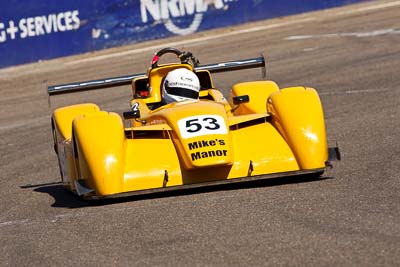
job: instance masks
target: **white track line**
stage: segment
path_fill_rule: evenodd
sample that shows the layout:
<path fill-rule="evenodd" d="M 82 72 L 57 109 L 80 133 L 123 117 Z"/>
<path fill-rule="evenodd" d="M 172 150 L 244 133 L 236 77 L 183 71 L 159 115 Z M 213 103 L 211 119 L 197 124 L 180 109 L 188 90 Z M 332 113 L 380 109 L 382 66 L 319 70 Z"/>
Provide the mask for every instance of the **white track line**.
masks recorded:
<path fill-rule="evenodd" d="M 391 7 L 399 6 L 400 5 L 400 1 L 396 1 L 392 2 L 389 2 L 381 4 L 376 4 L 369 6 L 359 8 L 351 10 L 341 11 L 343 12 L 338 12 L 337 15 L 345 15 L 359 13 L 367 11 L 372 11 L 386 8 Z"/>
<path fill-rule="evenodd" d="M 321 34 L 311 35 L 300 35 L 290 36 L 283 39 L 286 40 L 290 40 L 288 41 L 294 40 L 315 39 L 320 38 L 351 37 L 364 38 L 369 37 L 373 37 L 392 34 L 400 34 L 400 30 L 399 30 L 391 28 L 389 29 L 384 29 L 367 32 L 359 32 L 337 33 Z"/>
<path fill-rule="evenodd" d="M 281 27 L 304 22 L 314 21 L 314 18 L 307 18 L 305 19 L 300 19 L 293 21 L 278 23 L 262 26 L 258 26 L 250 28 L 238 30 L 230 32 L 214 35 L 206 36 L 184 40 L 166 43 L 159 44 L 155 45 L 132 50 L 113 53 L 111 54 L 97 56 L 73 61 L 64 63 L 66 65 L 74 65 L 83 63 L 96 61 L 110 58 L 119 57 L 135 54 L 151 51 L 155 51 L 165 47 L 174 47 L 184 45 L 195 44 L 199 44 L 208 41 L 236 35 L 251 33 L 259 31 Z"/>
<path fill-rule="evenodd" d="M 358 94 L 375 93 L 381 93 L 389 91 L 391 91 L 390 89 L 386 88 L 383 88 L 379 89 L 372 89 L 354 90 L 350 90 L 335 92 L 323 92 L 319 93 L 320 96 L 327 95 L 337 95 L 354 94 Z"/>

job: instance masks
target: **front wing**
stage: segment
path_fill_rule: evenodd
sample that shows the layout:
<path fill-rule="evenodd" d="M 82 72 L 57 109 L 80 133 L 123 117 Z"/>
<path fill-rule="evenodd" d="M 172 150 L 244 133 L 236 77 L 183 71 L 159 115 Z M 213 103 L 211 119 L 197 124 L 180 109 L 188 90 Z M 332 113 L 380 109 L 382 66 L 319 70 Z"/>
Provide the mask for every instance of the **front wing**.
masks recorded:
<path fill-rule="evenodd" d="M 83 195 L 83 198 L 90 200 L 96 200 L 117 198 L 133 196 L 137 196 L 158 193 L 172 192 L 182 190 L 186 190 L 195 189 L 213 186 L 243 183 L 271 179 L 275 178 L 290 177 L 302 177 L 313 176 L 318 177 L 323 174 L 326 168 L 317 168 L 319 169 L 306 170 L 294 171 L 277 173 L 262 175 L 252 176 L 239 178 L 214 181 L 193 184 L 189 184 L 169 187 L 150 189 L 135 191 L 119 193 L 111 195 L 102 196 L 96 195 Z M 90 193 L 91 190 L 87 188 L 84 188 L 84 184 L 80 184 L 81 192 Z"/>

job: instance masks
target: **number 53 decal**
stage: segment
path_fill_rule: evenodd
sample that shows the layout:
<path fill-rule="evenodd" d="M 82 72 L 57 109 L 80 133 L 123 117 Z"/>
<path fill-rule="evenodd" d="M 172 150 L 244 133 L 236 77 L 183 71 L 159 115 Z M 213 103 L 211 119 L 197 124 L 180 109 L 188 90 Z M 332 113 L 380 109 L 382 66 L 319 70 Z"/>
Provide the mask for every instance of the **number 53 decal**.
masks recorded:
<path fill-rule="evenodd" d="M 198 136 L 214 134 L 227 134 L 227 128 L 223 117 L 216 115 L 199 115 L 185 118 L 178 121 L 178 127 L 182 137 L 184 139 Z"/>

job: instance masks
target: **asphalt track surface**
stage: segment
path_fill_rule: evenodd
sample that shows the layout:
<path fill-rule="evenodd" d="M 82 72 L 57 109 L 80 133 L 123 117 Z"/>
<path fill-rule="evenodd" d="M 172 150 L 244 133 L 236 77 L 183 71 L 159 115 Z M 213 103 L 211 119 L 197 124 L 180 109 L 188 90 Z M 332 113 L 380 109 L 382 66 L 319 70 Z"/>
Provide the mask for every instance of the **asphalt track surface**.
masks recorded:
<path fill-rule="evenodd" d="M 148 43 L 0 70 L 0 144 L 1 148 L 0 199 L 0 266 L 120 266 L 189 265 L 238 266 L 259 265 L 282 266 L 400 266 L 400 260 L 400 48 L 400 1 L 374 1 L 359 5 L 302 15 L 259 22 L 252 24 Z M 128 108 L 129 86 L 54 97 L 49 108 L 44 83 L 57 84 L 143 72 L 157 48 L 170 45 L 192 51 L 203 64 L 255 57 L 262 51 L 268 60 L 268 77 L 282 86 L 303 85 L 315 87 L 320 94 L 324 107 L 329 140 L 331 144 L 338 142 L 344 158 L 320 179 L 276 179 L 237 186 L 227 186 L 176 193 L 149 195 L 93 205 L 78 199 L 64 191 L 58 183 L 59 173 L 51 139 L 50 122 L 51 109 L 62 105 L 88 101 L 98 103 L 103 109 L 121 111 Z M 214 75 L 216 85 L 226 94 L 235 82 L 260 79 L 260 71 L 248 70 Z"/>

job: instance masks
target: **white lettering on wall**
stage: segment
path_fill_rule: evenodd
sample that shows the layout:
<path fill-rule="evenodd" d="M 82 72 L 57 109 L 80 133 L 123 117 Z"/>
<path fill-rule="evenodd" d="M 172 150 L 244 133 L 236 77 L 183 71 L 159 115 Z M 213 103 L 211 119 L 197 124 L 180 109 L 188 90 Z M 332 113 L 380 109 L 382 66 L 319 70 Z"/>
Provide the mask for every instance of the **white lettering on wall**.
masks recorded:
<path fill-rule="evenodd" d="M 0 43 L 6 42 L 7 40 L 22 39 L 38 36 L 53 34 L 58 32 L 62 32 L 78 30 L 81 22 L 79 16 L 79 10 L 74 10 L 72 11 L 68 11 L 62 12 L 55 14 L 49 14 L 47 15 L 23 18 L 16 22 L 12 20 L 9 21 L 8 24 L 0 22 Z"/>
<path fill-rule="evenodd" d="M 203 13 L 207 11 L 210 5 L 216 9 L 225 9 L 228 2 L 239 1 L 237 0 L 141 0 L 140 4 L 141 18 L 143 23 L 147 23 L 152 20 L 157 21 L 162 21 L 168 30 L 176 34 L 183 35 L 195 32 L 198 28 L 203 18 Z M 184 28 L 180 28 L 173 23 L 172 19 L 190 15 L 190 16 L 194 15 L 192 21 L 188 27 Z"/>

